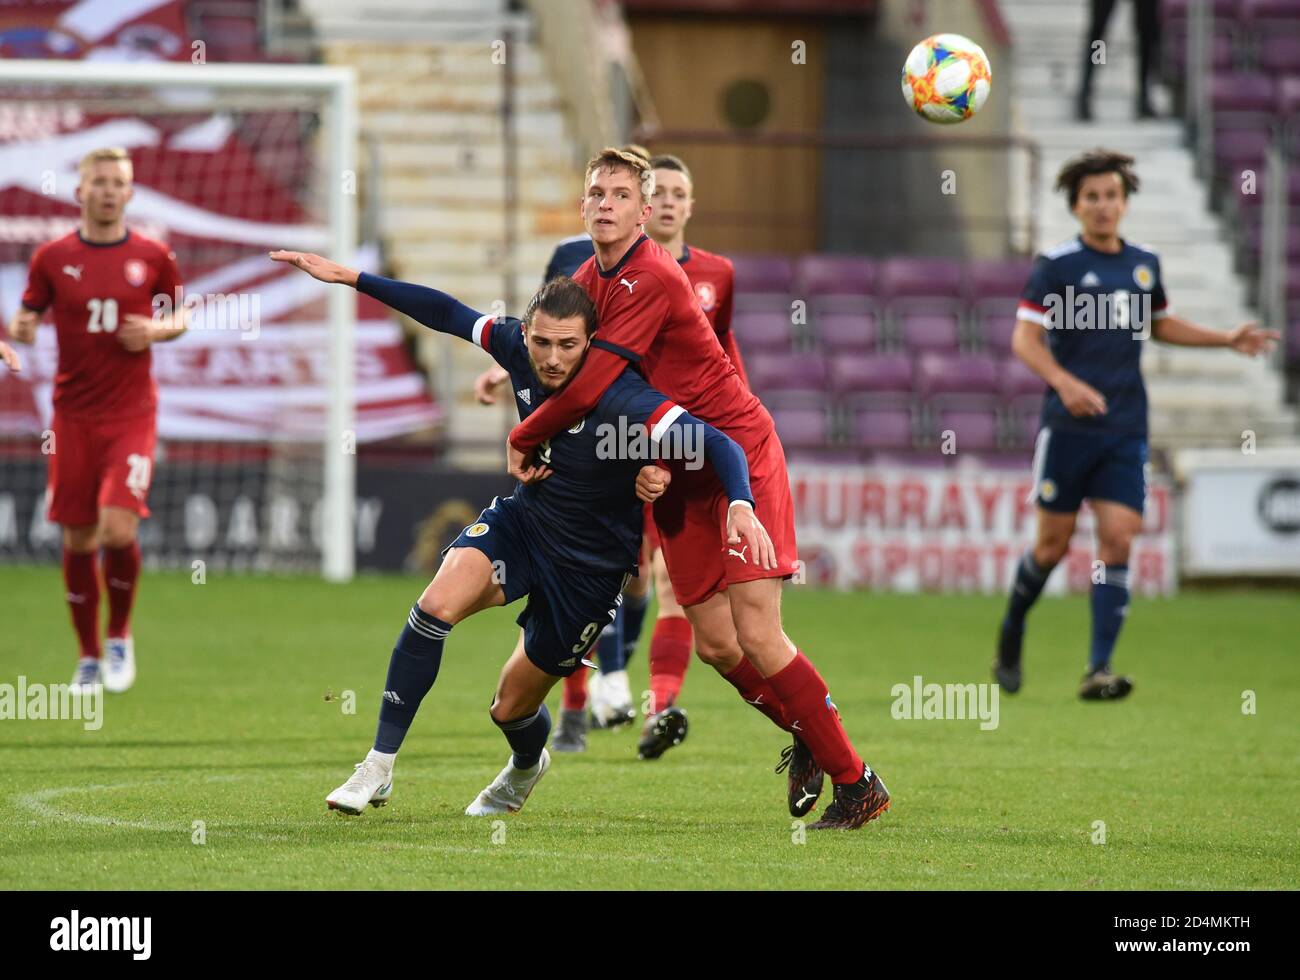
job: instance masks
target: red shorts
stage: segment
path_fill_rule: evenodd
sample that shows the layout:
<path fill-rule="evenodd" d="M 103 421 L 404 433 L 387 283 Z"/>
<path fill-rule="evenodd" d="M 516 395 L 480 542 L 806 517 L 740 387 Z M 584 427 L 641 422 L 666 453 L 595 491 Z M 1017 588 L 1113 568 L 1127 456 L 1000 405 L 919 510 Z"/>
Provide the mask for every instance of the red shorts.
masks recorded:
<path fill-rule="evenodd" d="M 652 557 L 655 551 L 661 548 L 660 536 L 654 520 L 654 504 L 646 504 L 644 508 L 643 523 L 643 554 Z"/>
<path fill-rule="evenodd" d="M 772 540 L 777 560 L 776 570 L 763 569 L 752 562 L 747 545 L 727 546 L 725 533 L 728 498 L 711 467 L 692 471 L 675 469 L 668 491 L 654 505 L 655 522 L 669 575 L 678 602 L 684 607 L 702 603 L 731 584 L 770 578 L 786 578 L 794 575 L 797 556 L 793 505 L 783 448 L 773 429 L 747 456 L 751 488 L 756 504 L 755 513 Z"/>
<path fill-rule="evenodd" d="M 52 424 L 53 443 L 48 466 L 47 495 L 49 520 L 69 528 L 98 524 L 100 509 L 111 506 L 127 509 L 146 519 L 150 513 L 146 502 L 152 476 L 156 436 L 156 418 L 153 413 L 126 419 L 102 421 L 69 420 L 55 414 Z"/>

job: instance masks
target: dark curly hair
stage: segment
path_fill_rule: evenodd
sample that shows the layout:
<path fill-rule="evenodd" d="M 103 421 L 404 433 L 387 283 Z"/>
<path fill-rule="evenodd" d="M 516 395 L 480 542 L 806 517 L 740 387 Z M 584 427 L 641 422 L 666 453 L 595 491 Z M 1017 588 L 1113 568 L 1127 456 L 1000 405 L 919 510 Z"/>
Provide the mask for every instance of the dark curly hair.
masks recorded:
<path fill-rule="evenodd" d="M 1057 175 L 1055 191 L 1066 190 L 1071 210 L 1076 205 L 1080 187 L 1085 177 L 1114 172 L 1120 175 L 1125 197 L 1139 190 L 1139 179 L 1131 168 L 1135 161 L 1132 156 L 1101 148 L 1095 148 L 1067 161 Z"/>

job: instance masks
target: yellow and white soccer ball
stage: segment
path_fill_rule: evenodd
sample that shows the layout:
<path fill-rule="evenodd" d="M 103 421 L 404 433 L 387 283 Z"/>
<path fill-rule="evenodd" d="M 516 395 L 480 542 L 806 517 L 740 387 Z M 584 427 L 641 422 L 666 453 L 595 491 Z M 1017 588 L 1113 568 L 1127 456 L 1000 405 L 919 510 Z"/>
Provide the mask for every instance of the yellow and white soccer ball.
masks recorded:
<path fill-rule="evenodd" d="M 942 124 L 955 124 L 970 118 L 981 108 L 989 95 L 991 84 L 991 66 L 983 50 L 968 38 L 955 34 L 936 34 L 922 41 L 913 48 L 905 63 L 902 74 L 902 93 L 909 106 L 926 121 Z"/>

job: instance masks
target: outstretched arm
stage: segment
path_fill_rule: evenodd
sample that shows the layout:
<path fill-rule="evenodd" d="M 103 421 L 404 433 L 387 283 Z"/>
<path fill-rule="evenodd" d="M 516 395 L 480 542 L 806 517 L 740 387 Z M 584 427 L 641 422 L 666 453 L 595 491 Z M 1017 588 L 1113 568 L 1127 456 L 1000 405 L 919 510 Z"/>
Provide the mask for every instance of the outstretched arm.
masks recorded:
<path fill-rule="evenodd" d="M 1151 335 L 1156 339 L 1167 343 L 1184 346 L 1229 347 L 1241 353 L 1252 356 L 1273 350 L 1280 337 L 1280 332 L 1258 328 L 1256 321 L 1248 322 L 1226 332 L 1200 326 L 1177 316 L 1169 315 L 1155 320 Z"/>
<path fill-rule="evenodd" d="M 439 290 L 374 275 L 346 267 L 314 254 L 280 250 L 269 253 L 273 260 L 293 265 L 322 282 L 349 285 L 434 330 L 454 335 L 471 342 L 475 341 L 474 328 L 484 316 Z"/>

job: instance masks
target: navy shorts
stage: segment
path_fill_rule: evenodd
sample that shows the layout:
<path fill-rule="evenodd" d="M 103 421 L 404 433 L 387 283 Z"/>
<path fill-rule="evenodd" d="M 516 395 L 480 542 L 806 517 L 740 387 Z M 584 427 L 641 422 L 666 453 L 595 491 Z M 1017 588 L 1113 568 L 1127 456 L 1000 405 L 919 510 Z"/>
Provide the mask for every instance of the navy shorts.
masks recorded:
<path fill-rule="evenodd" d="M 1077 512 L 1083 499 L 1114 501 L 1142 513 L 1146 488 L 1147 440 L 1143 437 L 1125 433 L 1089 432 L 1043 428 L 1038 434 L 1033 463 L 1033 500 L 1045 510 L 1062 513 Z"/>
<path fill-rule="evenodd" d="M 494 565 L 494 575 L 505 593 L 506 605 L 526 596 L 528 602 L 516 621 L 524 630 L 524 651 L 529 660 L 543 672 L 565 678 L 577 669 L 603 629 L 613 621 L 628 574 L 622 572 L 589 574 L 567 566 L 556 566 L 538 545 L 522 507 L 514 497 L 498 498 L 480 514 L 476 522 L 466 527 L 448 548 L 473 548 L 483 553 Z"/>

